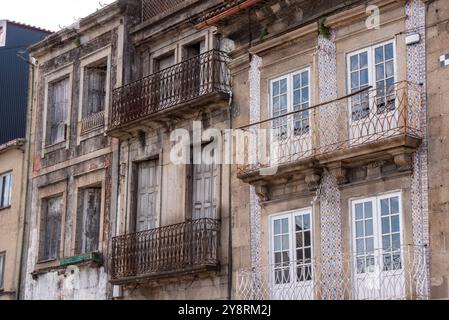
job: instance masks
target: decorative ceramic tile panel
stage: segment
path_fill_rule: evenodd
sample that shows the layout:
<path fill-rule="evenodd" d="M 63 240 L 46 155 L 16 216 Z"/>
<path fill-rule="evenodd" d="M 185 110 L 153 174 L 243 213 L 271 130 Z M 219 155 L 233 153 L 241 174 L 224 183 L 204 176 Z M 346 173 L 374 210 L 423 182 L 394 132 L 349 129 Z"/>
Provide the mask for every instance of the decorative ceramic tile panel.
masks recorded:
<path fill-rule="evenodd" d="M 327 300 L 336 300 L 344 298 L 344 287 L 341 282 L 343 278 L 342 245 L 341 210 L 341 197 L 336 178 L 329 173 L 325 172 L 322 177 L 319 189 L 319 194 L 321 213 L 321 273 L 323 289 L 322 299 Z M 328 40 L 320 35 L 318 39 L 319 89 L 320 103 L 330 101 L 337 98 L 337 52 L 335 42 L 335 35 L 333 32 Z M 338 126 L 337 121 L 339 115 L 333 114 L 339 110 L 331 104 L 320 110 L 319 119 L 319 125 L 329 129 L 320 139 L 327 145 L 332 145 L 335 141 L 331 141 L 338 138 Z"/>
<path fill-rule="evenodd" d="M 422 106 L 423 106 L 422 118 L 423 143 L 414 155 L 413 173 L 411 177 L 411 202 L 413 226 L 413 240 L 416 247 L 415 251 L 416 261 L 428 261 L 425 265 L 421 267 L 415 276 L 416 277 L 418 298 L 425 299 L 430 297 L 430 261 L 429 250 L 423 249 L 422 248 L 429 245 L 429 227 L 428 204 L 428 155 L 427 116 L 426 89 L 425 85 L 426 81 L 426 48 L 425 44 L 426 34 L 425 30 L 426 18 L 426 5 L 420 0 L 409 0 L 406 4 L 406 12 L 407 16 L 406 25 L 408 33 L 419 33 L 421 37 L 421 41 L 416 44 L 407 46 L 407 63 L 408 81 L 418 84 L 423 84 Z M 424 255 L 425 259 L 418 259 Z"/>

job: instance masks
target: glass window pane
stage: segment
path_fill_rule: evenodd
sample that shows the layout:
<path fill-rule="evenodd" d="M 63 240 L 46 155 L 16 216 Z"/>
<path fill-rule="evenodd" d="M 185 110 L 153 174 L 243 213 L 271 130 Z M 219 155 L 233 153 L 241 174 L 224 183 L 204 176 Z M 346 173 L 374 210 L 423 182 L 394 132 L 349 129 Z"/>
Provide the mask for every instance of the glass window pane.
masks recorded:
<path fill-rule="evenodd" d="M 290 256 L 289 252 L 283 252 L 282 255 L 282 257 L 284 265 L 287 265 L 287 267 L 290 261 Z"/>
<path fill-rule="evenodd" d="M 301 81 L 302 86 L 308 86 L 309 82 L 309 73 L 308 71 L 301 73 Z"/>
<path fill-rule="evenodd" d="M 358 72 L 355 72 L 351 73 L 351 88 L 354 89 L 354 88 L 358 89 L 360 86 L 359 78 L 359 74 Z"/>
<path fill-rule="evenodd" d="M 306 248 L 304 251 L 304 257 L 306 262 L 310 262 L 312 258 L 311 248 L 310 250 L 310 248 Z"/>
<path fill-rule="evenodd" d="M 364 236 L 363 223 L 361 220 L 360 222 L 356 222 L 356 237 L 359 238 L 360 238 Z"/>
<path fill-rule="evenodd" d="M 282 235 L 282 249 L 284 250 L 288 250 L 289 248 L 289 237 L 288 235 L 284 235 L 283 237 Z"/>
<path fill-rule="evenodd" d="M 351 71 L 354 71 L 358 69 L 359 68 L 358 61 L 358 55 L 353 55 L 352 57 L 351 55 L 350 61 Z"/>
<path fill-rule="evenodd" d="M 309 88 L 307 87 L 305 88 L 303 88 L 302 91 L 302 102 L 308 102 L 309 98 Z"/>
<path fill-rule="evenodd" d="M 393 234 L 392 237 L 392 245 L 394 250 L 399 250 L 401 248 L 401 244 L 400 235 L 398 234 Z"/>
<path fill-rule="evenodd" d="M 356 216 L 356 220 L 362 220 L 363 218 L 363 204 L 356 204 L 355 206 Z"/>
<path fill-rule="evenodd" d="M 370 237 L 372 238 L 367 238 L 366 241 L 366 248 L 367 252 L 373 252 L 374 250 L 374 238 Z"/>
<path fill-rule="evenodd" d="M 281 82 L 280 85 L 280 93 L 283 94 L 287 93 L 287 79 L 283 79 L 279 82 Z"/>
<path fill-rule="evenodd" d="M 370 220 L 365 221 L 365 236 L 372 236 L 374 234 L 373 229 L 373 220 L 370 219 Z"/>
<path fill-rule="evenodd" d="M 282 95 L 280 98 L 280 107 L 281 111 L 287 111 L 287 95 Z"/>
<path fill-rule="evenodd" d="M 368 53 L 366 52 L 360 54 L 360 69 L 366 68 L 368 65 Z"/>
<path fill-rule="evenodd" d="M 386 250 L 387 251 L 391 249 L 391 239 L 389 235 L 385 236 L 383 236 L 382 239 L 382 246 L 383 250 Z"/>
<path fill-rule="evenodd" d="M 300 90 L 296 90 L 295 92 L 294 90 L 293 97 L 293 104 L 296 106 L 300 104 L 302 102 L 301 97 L 301 92 Z"/>
<path fill-rule="evenodd" d="M 363 239 L 361 240 L 356 240 L 356 250 L 357 254 L 361 254 L 365 253 L 364 239 L 363 241 Z"/>
<path fill-rule="evenodd" d="M 379 47 L 375 49 L 375 58 L 376 64 L 378 64 L 384 61 L 384 51 L 383 46 L 381 47 Z"/>
<path fill-rule="evenodd" d="M 365 85 L 367 85 L 369 83 L 368 70 L 369 69 L 365 69 L 360 71 L 360 86 Z"/>
<path fill-rule="evenodd" d="M 280 236 L 275 236 L 274 239 L 274 250 L 276 251 L 280 251 L 281 249 L 281 240 Z"/>
<path fill-rule="evenodd" d="M 293 76 L 293 89 L 299 89 L 301 86 L 301 75 L 299 74 Z"/>
<path fill-rule="evenodd" d="M 382 218 L 382 234 L 389 234 L 391 232 L 390 225 L 390 218 L 388 217 L 384 217 L 386 218 Z"/>
<path fill-rule="evenodd" d="M 393 77 L 394 75 L 394 62 L 392 61 L 390 61 L 385 64 L 386 77 L 388 77 L 386 78 Z"/>
<path fill-rule="evenodd" d="M 382 216 L 389 215 L 390 211 L 389 206 L 389 201 L 388 199 L 384 199 L 382 200 L 381 201 L 381 214 Z"/>
<path fill-rule="evenodd" d="M 304 246 L 311 246 L 311 233 L 310 231 L 306 231 L 304 234 Z"/>
<path fill-rule="evenodd" d="M 394 58 L 393 45 L 392 43 L 385 45 L 385 60 L 390 60 Z"/>
<path fill-rule="evenodd" d="M 280 82 L 276 81 L 274 82 L 273 83 L 273 96 L 278 96 L 279 94 L 279 83 Z"/>
<path fill-rule="evenodd" d="M 302 248 L 304 247 L 303 238 L 303 234 L 301 233 L 296 233 L 296 248 Z"/>
<path fill-rule="evenodd" d="M 391 221 L 391 230 L 393 233 L 401 231 L 400 230 L 400 222 L 399 215 L 394 215 L 396 216 L 392 216 Z"/>
<path fill-rule="evenodd" d="M 395 198 L 391 198 L 391 214 L 398 214 L 399 212 L 399 198 L 397 197 L 393 197 Z"/>
<path fill-rule="evenodd" d="M 369 219 L 373 217 L 373 209 L 372 202 L 366 202 L 365 205 L 365 219 Z"/>
<path fill-rule="evenodd" d="M 303 224 L 303 217 L 301 216 L 297 216 L 295 217 L 296 225 L 296 231 L 302 231 L 304 229 Z"/>
<path fill-rule="evenodd" d="M 274 234 L 277 235 L 281 233 L 281 221 L 279 220 L 275 220 L 274 223 Z"/>
<path fill-rule="evenodd" d="M 377 80 L 384 79 L 385 77 L 384 69 L 384 65 L 382 64 L 376 66 L 376 78 Z"/>
<path fill-rule="evenodd" d="M 310 215 L 308 214 L 303 216 L 304 225 L 304 229 L 306 230 L 310 230 L 311 228 L 310 219 Z"/>
<path fill-rule="evenodd" d="M 280 264 L 282 261 L 282 257 L 281 253 L 275 253 L 274 257 L 275 259 L 275 264 Z"/>
<path fill-rule="evenodd" d="M 282 219 L 282 233 L 289 233 L 288 219 L 286 218 L 284 219 Z"/>

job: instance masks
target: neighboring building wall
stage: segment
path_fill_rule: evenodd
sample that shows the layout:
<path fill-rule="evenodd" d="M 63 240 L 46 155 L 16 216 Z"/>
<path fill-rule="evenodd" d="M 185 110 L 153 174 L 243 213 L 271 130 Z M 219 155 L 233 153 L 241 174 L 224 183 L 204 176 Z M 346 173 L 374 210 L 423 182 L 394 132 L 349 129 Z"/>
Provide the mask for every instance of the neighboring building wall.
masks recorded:
<path fill-rule="evenodd" d="M 449 17 L 449 8 L 445 0 L 428 1 L 426 26 L 427 66 L 427 93 L 429 125 L 429 204 L 431 263 L 432 289 L 432 297 L 438 299 L 447 299 L 449 295 L 449 221 L 448 215 L 449 211 L 449 150 L 447 146 L 449 135 L 448 127 L 449 115 L 448 111 L 449 97 L 447 90 L 447 84 L 449 80 L 449 72 L 447 61 L 449 52 L 447 26 L 447 21 Z"/>
<path fill-rule="evenodd" d="M 106 136 L 109 106 L 114 88 L 121 84 L 123 65 L 123 52 L 124 34 L 128 21 L 128 6 L 119 1 L 80 21 L 79 25 L 66 28 L 33 47 L 30 54 L 38 61 L 34 86 L 36 97 L 32 104 L 31 155 L 32 166 L 30 176 L 27 218 L 29 227 L 24 267 L 24 299 L 81 300 L 85 299 L 106 300 L 111 295 L 108 279 L 108 261 L 114 204 L 112 202 L 114 151 L 118 151 L 112 139 Z M 105 78 L 99 82 L 105 84 L 100 90 L 104 90 L 103 111 L 85 114 L 87 106 L 98 101 L 87 96 L 99 88 L 89 86 L 88 69 L 106 71 Z M 61 140 L 53 145 L 48 136 L 54 133 L 49 127 L 52 115 L 51 106 L 60 105 L 62 100 L 67 109 L 63 118 Z M 53 95 L 51 90 L 62 79 L 67 82 L 66 88 Z M 87 239 L 93 239 L 94 245 L 83 251 Z M 48 254 L 47 247 L 50 242 L 52 254 Z M 92 224 L 95 230 L 87 231 Z M 48 220 L 55 224 L 44 224 Z"/>
<path fill-rule="evenodd" d="M 2 35 L 6 41 L 4 46 L 0 45 L 0 109 L 2 116 L 0 119 L 0 145 L 16 139 L 25 137 L 27 101 L 28 93 L 28 81 L 29 65 L 17 56 L 19 54 L 26 60 L 28 57 L 27 47 L 41 40 L 51 32 L 4 20 L 0 22 L 2 30 Z"/>
<path fill-rule="evenodd" d="M 6 174 L 11 174 L 11 178 L 12 188 L 10 205 L 0 209 L 0 253 L 4 258 L 3 275 L 0 274 L 4 278 L 0 280 L 3 285 L 0 289 L 0 300 L 16 299 L 18 294 L 18 288 L 21 259 L 21 242 L 23 230 L 23 201 L 23 195 L 26 189 L 23 185 L 24 163 L 24 157 L 25 151 L 24 140 L 20 142 L 12 144 L 10 147 L 0 146 L 0 177 Z"/>

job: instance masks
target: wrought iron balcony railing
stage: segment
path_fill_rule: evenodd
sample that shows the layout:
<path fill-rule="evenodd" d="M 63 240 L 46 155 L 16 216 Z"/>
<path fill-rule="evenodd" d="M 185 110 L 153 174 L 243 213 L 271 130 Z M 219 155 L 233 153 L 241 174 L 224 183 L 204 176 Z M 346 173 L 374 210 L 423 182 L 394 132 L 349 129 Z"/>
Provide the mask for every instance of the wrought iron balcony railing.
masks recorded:
<path fill-rule="evenodd" d="M 131 83 L 113 91 L 112 109 L 110 115 L 110 129 L 113 129 L 148 116 L 168 109 L 177 105 L 183 104 L 204 96 L 216 93 L 221 93 L 228 94 L 231 89 L 227 54 L 216 50 L 212 50 L 205 53 L 187 60 L 137 81 Z"/>
<path fill-rule="evenodd" d="M 239 171 L 240 176 L 266 168 L 284 165 L 290 163 L 314 157 L 327 157 L 334 152 L 348 150 L 397 137 L 408 137 L 422 139 L 422 126 L 423 116 L 421 99 L 422 91 L 421 86 L 404 81 L 395 84 L 386 90 L 383 88 L 362 90 L 341 99 L 276 117 L 242 128 L 251 138 L 252 143 L 246 143 L 240 156 Z"/>
<path fill-rule="evenodd" d="M 220 232 L 220 221 L 213 219 L 199 219 L 146 231 L 115 237 L 112 241 L 112 251 L 111 274 L 112 282 L 130 282 L 142 278 L 156 278 L 179 273 L 213 269 L 219 266 L 218 251 Z"/>
<path fill-rule="evenodd" d="M 292 261 L 261 267 L 256 270 L 242 270 L 238 272 L 237 277 L 236 299 L 241 300 L 402 300 L 429 299 L 428 254 L 428 247 L 405 246 L 392 250 L 376 250 L 353 255 L 349 257 L 327 261 L 310 260 Z"/>

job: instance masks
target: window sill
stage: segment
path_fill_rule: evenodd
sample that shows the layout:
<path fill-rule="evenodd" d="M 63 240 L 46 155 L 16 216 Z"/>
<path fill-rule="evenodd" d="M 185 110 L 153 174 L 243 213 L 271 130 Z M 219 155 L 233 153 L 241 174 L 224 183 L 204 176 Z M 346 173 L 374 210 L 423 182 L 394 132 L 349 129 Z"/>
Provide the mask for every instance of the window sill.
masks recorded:
<path fill-rule="evenodd" d="M 66 144 L 66 142 L 65 140 L 54 144 L 48 145 L 47 144 L 44 148 L 44 152 L 45 154 L 48 153 L 61 149 L 65 148 Z"/>
<path fill-rule="evenodd" d="M 7 295 L 12 296 L 16 294 L 16 292 L 14 291 L 5 291 L 4 289 L 0 289 L 0 296 L 5 296 Z"/>
<path fill-rule="evenodd" d="M 0 207 L 0 211 L 11 209 L 13 207 L 10 205 L 5 207 Z"/>
<path fill-rule="evenodd" d="M 57 260 L 41 261 L 37 263 L 38 267 L 35 271 L 31 273 L 32 277 L 36 280 L 40 275 L 45 274 L 52 272 L 57 272 L 60 274 L 65 274 L 69 266 L 78 265 L 86 265 L 92 267 L 99 267 L 103 265 L 103 254 L 96 252 L 94 253 L 89 253 Z"/>

